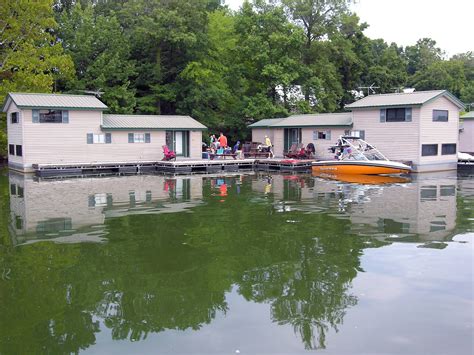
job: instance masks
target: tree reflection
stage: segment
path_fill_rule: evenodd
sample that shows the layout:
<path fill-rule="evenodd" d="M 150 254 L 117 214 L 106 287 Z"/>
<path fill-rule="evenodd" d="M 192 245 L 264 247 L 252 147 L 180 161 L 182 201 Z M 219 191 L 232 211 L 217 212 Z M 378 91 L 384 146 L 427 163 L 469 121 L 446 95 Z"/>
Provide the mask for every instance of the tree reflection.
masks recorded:
<path fill-rule="evenodd" d="M 223 201 L 216 183 L 206 179 L 203 191 L 204 204 L 194 208 L 191 213 L 184 211 L 178 213 L 133 215 L 107 219 L 105 223 L 109 238 L 107 243 L 64 245 L 49 243 L 37 243 L 3 252 L 3 263 L 12 269 L 12 278 L 1 285 L 0 353 L 34 353 L 43 351 L 55 353 L 77 352 L 94 344 L 102 325 L 110 329 L 113 339 L 144 340 L 150 333 L 174 330 L 197 329 L 211 322 L 218 314 L 230 311 L 225 296 L 235 284 L 239 293 L 248 300 L 271 304 L 271 319 L 279 324 L 291 324 L 307 349 L 324 348 L 328 331 L 338 329 L 348 308 L 356 304 L 357 298 L 350 294 L 351 282 L 360 267 L 359 261 L 365 240 L 345 234 L 347 221 L 338 220 L 327 214 L 275 213 L 273 197 L 269 194 L 257 201 L 250 184 L 226 177 L 227 196 Z"/>

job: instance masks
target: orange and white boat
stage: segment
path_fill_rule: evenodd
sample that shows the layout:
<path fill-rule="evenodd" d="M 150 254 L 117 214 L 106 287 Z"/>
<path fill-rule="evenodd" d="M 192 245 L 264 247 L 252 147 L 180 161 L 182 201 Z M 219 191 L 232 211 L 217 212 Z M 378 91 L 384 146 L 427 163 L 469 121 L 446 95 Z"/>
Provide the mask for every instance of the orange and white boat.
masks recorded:
<path fill-rule="evenodd" d="M 312 169 L 314 173 L 347 174 L 370 175 L 378 175 L 385 174 L 389 175 L 396 174 L 405 174 L 411 172 L 411 167 L 402 163 L 388 160 L 384 155 L 373 146 L 365 141 L 357 137 L 352 137 L 340 136 L 336 145 L 329 148 L 336 155 L 336 160 L 312 162 Z"/>

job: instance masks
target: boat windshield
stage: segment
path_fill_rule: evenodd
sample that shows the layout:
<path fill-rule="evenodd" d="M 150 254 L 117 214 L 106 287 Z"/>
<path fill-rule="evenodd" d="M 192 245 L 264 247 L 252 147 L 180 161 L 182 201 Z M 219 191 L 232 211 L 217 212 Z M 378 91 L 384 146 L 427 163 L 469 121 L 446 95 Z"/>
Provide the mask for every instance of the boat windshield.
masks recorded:
<path fill-rule="evenodd" d="M 331 149 L 335 154 L 338 160 L 355 160 L 359 161 L 364 160 L 388 160 L 385 156 L 372 145 L 365 141 L 357 137 L 340 136 L 335 146 L 332 146 Z"/>

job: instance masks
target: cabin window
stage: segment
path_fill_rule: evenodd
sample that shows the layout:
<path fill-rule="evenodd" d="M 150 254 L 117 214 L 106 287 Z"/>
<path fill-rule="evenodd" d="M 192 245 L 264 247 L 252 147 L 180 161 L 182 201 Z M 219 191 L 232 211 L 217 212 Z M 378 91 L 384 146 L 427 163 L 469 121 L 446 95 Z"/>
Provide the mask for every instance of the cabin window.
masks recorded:
<path fill-rule="evenodd" d="M 13 112 L 10 114 L 11 122 L 12 124 L 16 124 L 19 123 L 19 113 L 17 112 Z"/>
<path fill-rule="evenodd" d="M 105 135 L 103 134 L 93 134 L 93 143 L 96 144 L 104 144 L 105 142 Z"/>
<path fill-rule="evenodd" d="M 385 109 L 381 109 L 380 112 L 380 122 L 411 122 L 412 120 L 412 109 L 410 108 L 389 108 Z"/>
<path fill-rule="evenodd" d="M 316 131 L 316 134 L 312 136 L 316 136 L 316 139 L 319 140 L 330 140 L 331 138 L 331 131 L 330 130 L 326 131 Z"/>
<path fill-rule="evenodd" d="M 33 110 L 33 122 L 46 123 L 68 123 L 69 121 L 68 111 L 60 110 L 55 110 L 49 109 L 47 110 Z"/>
<path fill-rule="evenodd" d="M 128 136 L 128 142 L 131 143 L 151 143 L 151 134 L 149 133 L 129 133 Z"/>
<path fill-rule="evenodd" d="M 423 144 L 422 147 L 422 156 L 434 156 L 438 155 L 438 145 L 436 144 Z"/>
<path fill-rule="evenodd" d="M 447 110 L 433 110 L 433 121 L 436 122 L 446 122 L 448 121 L 449 111 Z"/>
<path fill-rule="evenodd" d="M 454 144 L 442 144 L 442 155 L 452 155 L 457 153 L 456 144 L 452 143 Z"/>
<path fill-rule="evenodd" d="M 16 155 L 18 156 L 22 156 L 22 145 L 16 145 Z"/>
<path fill-rule="evenodd" d="M 24 188 L 20 186 L 15 184 L 11 184 L 10 187 L 10 193 L 12 196 L 16 196 L 20 198 L 23 198 L 24 196 Z"/>
<path fill-rule="evenodd" d="M 72 229 L 72 219 L 70 218 L 51 218 L 51 219 L 40 221 L 37 223 L 36 230 L 37 233 L 53 233 Z"/>
<path fill-rule="evenodd" d="M 361 139 L 365 139 L 365 130 L 345 130 L 344 134 L 345 136 L 356 137 Z"/>
<path fill-rule="evenodd" d="M 107 143 L 105 144 L 110 144 L 112 141 L 111 133 L 102 134 L 98 134 L 88 133 L 87 136 L 87 144 L 102 144 Z"/>
<path fill-rule="evenodd" d="M 9 144 L 9 154 L 11 155 L 15 155 L 15 146 L 13 144 Z"/>

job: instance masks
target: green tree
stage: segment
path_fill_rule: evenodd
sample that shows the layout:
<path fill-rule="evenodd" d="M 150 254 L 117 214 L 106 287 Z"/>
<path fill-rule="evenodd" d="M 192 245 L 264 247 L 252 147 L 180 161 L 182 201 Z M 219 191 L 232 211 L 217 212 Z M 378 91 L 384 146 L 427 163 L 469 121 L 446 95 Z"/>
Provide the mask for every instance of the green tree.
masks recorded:
<path fill-rule="evenodd" d="M 55 80 L 62 78 L 70 79 L 73 74 L 73 63 L 70 57 L 64 53 L 61 44 L 56 41 L 55 31 L 57 24 L 54 18 L 52 7 L 53 1 L 49 0 L 31 1 L 2 1 L 0 8 L 0 97 L 4 97 L 6 93 L 16 91 L 39 92 L 50 92 L 54 87 Z"/>
<path fill-rule="evenodd" d="M 183 99 L 183 94 L 181 84 L 178 78 L 189 62 L 195 60 L 199 52 L 207 47 L 206 39 L 208 6 L 216 1 L 206 0 L 187 1 L 173 0 L 166 1 L 160 0 L 138 0 L 124 3 L 122 7 L 117 13 L 121 25 L 125 30 L 131 44 L 131 57 L 137 64 L 137 75 L 133 82 L 133 86 L 137 92 L 137 111 L 145 113 L 175 114 L 177 109 L 177 103 Z"/>
<path fill-rule="evenodd" d="M 268 4 L 263 1 L 256 1 L 252 4 L 246 2 L 236 16 L 236 31 L 238 35 L 238 40 L 235 50 L 236 63 L 233 67 L 234 77 L 241 78 L 241 84 L 244 89 L 242 100 L 242 113 L 251 120 L 256 120 L 262 118 L 286 116 L 291 108 L 286 98 L 288 91 L 294 86 L 299 84 L 305 70 L 301 65 L 302 47 L 304 43 L 304 35 L 302 30 L 288 21 L 282 7 Z M 278 86 L 283 88 L 283 95 L 276 90 Z"/>
<path fill-rule="evenodd" d="M 61 44 L 56 41 L 55 31 L 57 24 L 54 19 L 52 7 L 53 0 L 25 1 L 9 1 L 1 0 L 0 5 L 0 98 L 2 102 L 7 92 L 51 92 L 55 87 L 55 82 L 60 78 L 70 79 L 74 72 L 72 59 L 64 53 Z M 0 156 L 5 156 L 7 143 L 5 115 L 0 114 Z"/>
<path fill-rule="evenodd" d="M 348 5 L 353 1 L 349 0 L 282 0 L 287 12 L 293 21 L 304 29 L 305 43 L 302 61 L 303 65 L 308 71 L 302 84 L 304 87 L 306 101 L 309 103 L 312 97 L 314 103 L 318 102 L 318 107 L 313 107 L 319 110 L 327 111 L 331 111 L 338 107 L 343 88 L 333 84 L 334 76 L 334 69 L 329 65 L 332 61 L 332 57 L 327 57 L 329 51 L 325 50 L 325 45 L 318 45 L 321 41 L 326 39 L 336 31 L 341 21 L 342 16 L 347 13 Z M 332 89 L 337 89 L 332 93 L 328 92 Z M 327 70 L 319 70 L 322 66 Z M 322 53 L 317 53 L 323 48 Z M 327 77 L 324 73 L 328 73 Z"/>
<path fill-rule="evenodd" d="M 412 46 L 407 46 L 405 49 L 405 55 L 407 59 L 407 70 L 409 75 L 412 75 L 419 71 L 423 71 L 427 69 L 430 65 L 434 63 L 442 60 L 444 53 L 440 48 L 436 47 L 436 41 L 432 39 L 428 38 L 424 38 L 418 40 L 416 44 Z"/>
<path fill-rule="evenodd" d="M 225 10 L 218 10 L 209 14 L 209 21 L 206 35 L 208 45 L 198 56 L 197 60 L 190 61 L 179 75 L 179 79 L 183 89 L 183 99 L 178 104 L 178 112 L 188 113 L 209 127 L 224 129 L 226 117 L 233 117 L 238 99 L 232 92 L 231 83 L 236 78 L 232 78 L 230 69 L 232 65 L 234 49 L 237 41 L 234 26 L 234 17 Z"/>
<path fill-rule="evenodd" d="M 83 8 L 78 3 L 68 12 L 63 12 L 59 19 L 61 27 L 60 36 L 63 41 L 66 53 L 70 54 L 74 61 L 76 69 L 76 79 L 65 82 L 65 89 L 80 92 L 84 90 L 100 90 L 104 92 L 101 98 L 108 106 L 110 111 L 114 113 L 131 113 L 136 106 L 135 93 L 130 84 L 130 78 L 136 74 L 134 64 L 130 59 L 129 39 L 125 37 L 118 20 L 112 15 L 106 17 L 94 13 L 94 8 L 90 5 Z"/>
<path fill-rule="evenodd" d="M 463 63 L 459 61 L 438 61 L 440 62 L 435 62 L 430 65 L 424 70 L 417 72 L 410 80 L 412 86 L 419 90 L 447 89 L 459 98 L 466 84 L 465 72 Z"/>

